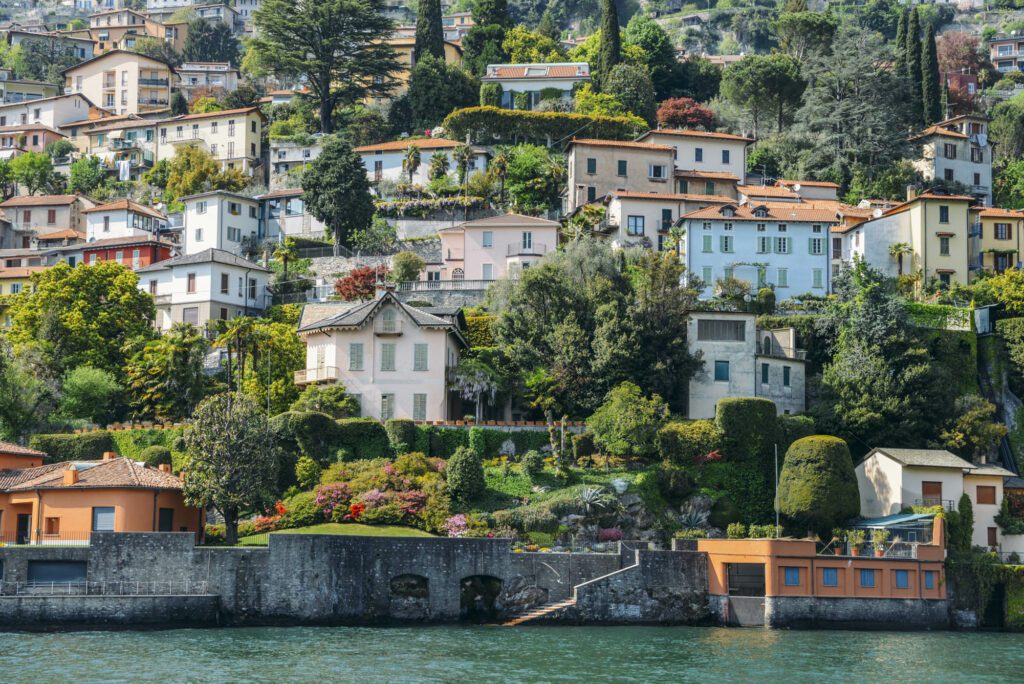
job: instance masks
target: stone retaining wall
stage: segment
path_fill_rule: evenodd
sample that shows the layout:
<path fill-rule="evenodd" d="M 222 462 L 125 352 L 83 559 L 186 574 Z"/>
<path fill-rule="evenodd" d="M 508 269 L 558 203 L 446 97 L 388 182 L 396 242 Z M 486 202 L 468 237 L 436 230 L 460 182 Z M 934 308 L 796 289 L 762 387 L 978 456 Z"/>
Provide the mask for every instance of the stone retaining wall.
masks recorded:
<path fill-rule="evenodd" d="M 133 596 L 101 595 L 55 596 L 0 596 L 0 627 L 37 629 L 66 626 L 133 626 L 212 625 L 218 623 L 218 597 L 214 595 L 155 595 Z"/>
<path fill-rule="evenodd" d="M 907 629 L 941 629 L 949 626 L 949 606 L 947 600 L 804 597 L 765 597 L 765 625 L 776 628 Z"/>

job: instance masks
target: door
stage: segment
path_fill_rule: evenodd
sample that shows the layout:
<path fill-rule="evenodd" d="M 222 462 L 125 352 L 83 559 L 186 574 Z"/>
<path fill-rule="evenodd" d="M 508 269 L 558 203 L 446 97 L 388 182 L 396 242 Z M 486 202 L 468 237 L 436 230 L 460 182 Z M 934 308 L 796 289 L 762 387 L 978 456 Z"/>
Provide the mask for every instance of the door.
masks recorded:
<path fill-rule="evenodd" d="M 173 531 L 173 516 L 174 510 L 170 508 L 160 508 L 159 510 L 158 531 L 163 532 L 169 532 Z"/>
<path fill-rule="evenodd" d="M 924 481 L 922 484 L 922 505 L 929 506 L 942 505 L 942 482 L 934 482 Z"/>
<path fill-rule="evenodd" d="M 25 514 L 19 513 L 17 516 L 16 539 L 16 544 L 24 544 L 28 543 L 30 539 L 31 521 L 31 514 Z"/>

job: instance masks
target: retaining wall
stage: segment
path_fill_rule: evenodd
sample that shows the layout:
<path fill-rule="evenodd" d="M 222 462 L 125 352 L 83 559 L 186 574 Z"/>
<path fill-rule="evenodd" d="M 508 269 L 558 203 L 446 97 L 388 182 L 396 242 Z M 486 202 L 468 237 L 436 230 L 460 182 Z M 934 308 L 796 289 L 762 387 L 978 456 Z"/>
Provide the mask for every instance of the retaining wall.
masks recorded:
<path fill-rule="evenodd" d="M 802 597 L 765 597 L 765 624 L 770 627 L 787 628 L 937 629 L 949 627 L 949 606 L 946 600 Z"/>

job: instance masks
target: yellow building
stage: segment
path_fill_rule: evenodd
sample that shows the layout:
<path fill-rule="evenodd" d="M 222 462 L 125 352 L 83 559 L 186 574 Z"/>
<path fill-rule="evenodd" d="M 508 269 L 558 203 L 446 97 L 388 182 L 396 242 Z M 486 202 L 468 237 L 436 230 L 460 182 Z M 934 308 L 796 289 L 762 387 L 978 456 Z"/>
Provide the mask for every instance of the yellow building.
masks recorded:
<path fill-rule="evenodd" d="M 972 209 L 972 215 L 975 219 L 974 230 L 978 237 L 977 262 L 972 264 L 982 270 L 1000 273 L 1015 266 L 1021 262 L 1021 256 L 1024 240 L 1022 233 L 1024 229 L 1024 212 L 997 208 L 988 207 Z"/>
<path fill-rule="evenodd" d="M 106 110 L 118 115 L 143 114 L 168 109 L 170 100 L 173 69 L 169 64 L 157 59 L 124 50 L 111 50 L 64 71 L 67 93 L 79 93 Z"/>
<path fill-rule="evenodd" d="M 32 288 L 31 278 L 32 274 L 43 270 L 47 267 L 20 267 L 6 268 L 0 267 L 0 329 L 10 327 L 11 321 L 8 310 L 11 297 Z"/>
<path fill-rule="evenodd" d="M 397 59 L 402 68 L 393 75 L 396 84 L 389 97 L 397 97 L 407 91 L 411 71 L 415 64 L 414 50 L 415 36 L 397 36 L 388 40 L 396 54 Z M 462 61 L 462 49 L 460 45 L 446 40 L 444 46 L 446 63 L 450 65 L 460 65 Z M 380 97 L 368 96 L 364 104 L 381 104 L 386 101 L 388 97 Z"/>
<path fill-rule="evenodd" d="M 154 20 L 139 12 L 124 8 L 95 13 L 89 16 L 88 36 L 95 42 L 95 52 L 100 53 L 117 49 L 135 50 L 138 40 L 146 37 L 167 41 L 178 53 L 183 49 L 187 31 L 187 24 L 164 24 Z"/>
<path fill-rule="evenodd" d="M 262 128 L 266 120 L 258 106 L 238 109 L 179 116 L 159 121 L 156 160 L 173 159 L 177 148 L 186 145 L 196 145 L 209 152 L 225 169 L 237 169 L 251 175 L 260 167 Z"/>

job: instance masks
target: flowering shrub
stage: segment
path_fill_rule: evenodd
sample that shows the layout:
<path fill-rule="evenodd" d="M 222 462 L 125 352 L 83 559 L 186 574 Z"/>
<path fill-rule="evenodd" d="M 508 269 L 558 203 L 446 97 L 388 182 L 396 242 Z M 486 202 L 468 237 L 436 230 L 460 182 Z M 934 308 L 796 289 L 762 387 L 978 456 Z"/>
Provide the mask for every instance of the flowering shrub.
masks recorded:
<path fill-rule="evenodd" d="M 357 521 L 366 509 L 365 505 L 361 503 L 355 503 L 350 505 L 348 518 L 353 521 Z"/>
<path fill-rule="evenodd" d="M 323 512 L 325 519 L 331 519 L 335 510 L 339 508 L 344 508 L 348 506 L 351 498 L 351 492 L 348 484 L 343 482 L 317 486 L 316 491 L 316 505 L 317 509 Z"/>
<path fill-rule="evenodd" d="M 719 450 L 713 450 L 705 454 L 699 454 L 694 457 L 694 462 L 698 465 L 702 465 L 714 462 L 722 461 L 722 455 Z"/>
<path fill-rule="evenodd" d="M 385 493 L 378 489 L 374 488 L 361 495 L 360 502 L 364 504 L 366 508 L 376 508 L 386 503 L 389 497 Z"/>
<path fill-rule="evenodd" d="M 472 196 L 466 197 L 460 196 L 458 197 L 443 197 L 423 199 L 396 200 L 375 202 L 375 206 L 379 215 L 390 218 L 407 217 L 426 218 L 439 211 L 450 212 L 454 209 L 479 209 L 485 206 L 486 202 L 485 198 Z"/>
<path fill-rule="evenodd" d="M 258 534 L 268 533 L 277 529 L 281 521 L 281 517 L 277 515 L 273 516 L 257 516 L 252 522 L 253 533 Z"/>
<path fill-rule="evenodd" d="M 275 510 L 278 516 L 285 515 L 288 511 L 283 502 L 279 501 L 275 504 Z"/>
<path fill-rule="evenodd" d="M 623 537 L 621 529 L 612 527 L 614 528 L 605 528 L 599 529 L 598 536 L 598 542 L 614 542 L 621 541 Z"/>
<path fill-rule="evenodd" d="M 446 520 L 443 528 L 447 536 L 452 537 L 461 537 L 467 534 L 469 530 L 469 523 L 466 515 L 461 513 L 452 516 Z"/>
<path fill-rule="evenodd" d="M 403 513 L 410 515 L 418 515 L 423 511 L 427 503 L 428 496 L 423 492 L 416 490 L 411 490 L 399 493 L 397 498 L 399 506 Z"/>

